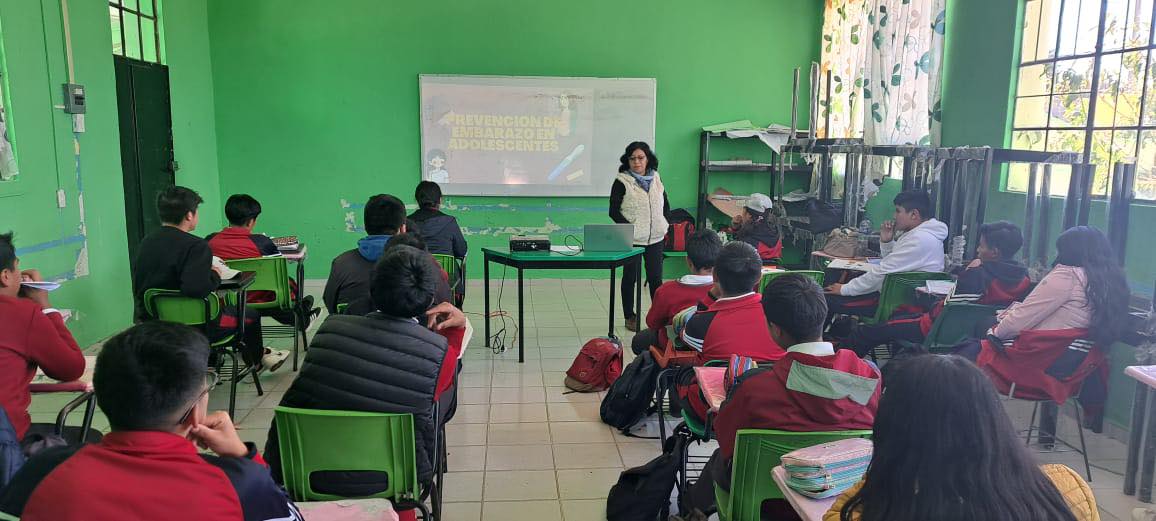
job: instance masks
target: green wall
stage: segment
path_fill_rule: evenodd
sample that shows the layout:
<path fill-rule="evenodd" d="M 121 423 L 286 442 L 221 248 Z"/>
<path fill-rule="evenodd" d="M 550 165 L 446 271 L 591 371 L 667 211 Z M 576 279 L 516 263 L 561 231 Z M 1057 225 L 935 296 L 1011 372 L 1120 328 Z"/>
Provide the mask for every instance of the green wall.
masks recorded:
<path fill-rule="evenodd" d="M 1010 142 L 1010 125 L 1019 53 L 1021 9 L 1022 2 L 1005 0 L 957 0 L 949 3 L 943 95 L 943 141 L 946 146 L 971 145 L 1007 146 Z M 1156 208 L 1150 202 L 1132 206 L 1125 267 L 1133 293 L 1151 295 L 1156 272 L 1156 265 L 1149 260 L 1155 252 L 1144 224 L 1156 220 Z M 1118 343 L 1111 351 L 1110 400 L 1107 415 L 1109 421 L 1126 428 L 1130 418 L 1133 382 L 1122 374 L 1123 366 L 1135 364 L 1133 349 Z M 1023 194 L 1003 192 L 1002 173 L 993 177 L 987 209 L 987 220 L 1005 219 L 1023 225 L 1025 198 Z M 1051 216 L 1052 242 L 1061 224 L 1063 198 L 1053 198 Z M 1090 223 L 1105 230 L 1106 210 L 1102 201 L 1094 201 Z"/>
<path fill-rule="evenodd" d="M 87 86 L 86 132 L 78 136 L 80 173 L 77 173 L 70 116 L 52 106 L 61 104 L 62 84 L 67 81 L 60 1 L 0 0 L 0 31 L 5 52 L 7 101 L 21 174 L 19 180 L 0 184 L 0 228 L 15 231 L 22 267 L 39 269 L 46 277 L 72 279 L 50 297 L 56 307 L 76 310 L 69 325 L 82 346 L 108 335 L 132 321 L 127 256 L 111 39 L 107 5 L 100 2 L 70 1 L 70 14 L 76 81 Z M 57 209 L 56 191 L 63 188 L 67 197 L 67 208 Z M 83 197 L 84 223 L 80 219 L 80 198 Z"/>
<path fill-rule="evenodd" d="M 329 260 L 360 238 L 361 205 L 372 193 L 393 193 L 409 203 L 421 173 L 417 75 L 424 73 L 658 78 L 657 149 L 673 207 L 693 207 L 697 196 L 698 130 L 702 125 L 739 119 L 789 124 L 791 70 L 817 59 L 822 2 L 790 0 L 737 0 L 716 6 L 688 0 L 622 2 L 591 0 L 578 7 L 537 0 L 453 0 L 434 2 L 351 0 L 334 9 L 299 0 L 210 1 L 208 10 L 222 195 L 247 192 L 260 199 L 265 210 L 258 228 L 270 234 L 297 234 L 310 245 L 309 278 L 326 277 Z M 450 197 L 448 211 L 458 216 L 472 248 L 470 273 L 481 275 L 479 246 L 504 244 L 512 233 L 551 233 L 556 242 L 590 222 L 608 222 L 605 198 L 502 198 Z M 604 165 L 606 176 L 616 172 L 616 165 Z"/>

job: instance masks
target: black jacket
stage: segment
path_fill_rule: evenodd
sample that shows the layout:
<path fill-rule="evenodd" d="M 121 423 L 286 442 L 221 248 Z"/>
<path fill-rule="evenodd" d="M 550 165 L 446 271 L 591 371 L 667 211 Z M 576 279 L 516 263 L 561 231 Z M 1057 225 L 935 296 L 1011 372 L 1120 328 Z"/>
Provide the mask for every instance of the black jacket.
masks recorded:
<path fill-rule="evenodd" d="M 132 282 L 135 305 L 135 316 L 137 320 L 147 319 L 142 296 L 148 289 L 161 289 L 180 290 L 186 297 L 203 298 L 219 286 L 221 277 L 212 269 L 212 252 L 206 240 L 171 226 L 164 226 L 145 237 L 140 243 L 132 267 Z"/>
<path fill-rule="evenodd" d="M 455 217 L 445 214 L 438 210 L 422 208 L 407 217 L 418 224 L 417 230 L 431 253 L 450 255 L 459 258 L 466 257 L 468 246 L 458 223 Z"/>
<path fill-rule="evenodd" d="M 432 460 L 437 419 L 431 417 L 439 372 L 448 352 L 448 343 L 444 337 L 411 320 L 395 318 L 375 313 L 366 316 L 333 315 L 327 318 L 314 336 L 299 374 L 283 397 L 279 405 L 298 408 L 415 414 L 417 467 L 419 479 L 426 482 L 433 474 Z M 320 480 L 328 482 L 327 490 L 346 492 L 341 486 L 367 485 L 375 476 L 347 472 L 324 475 Z M 271 427 L 264 454 L 275 480 L 281 481 L 281 467 L 275 422 Z"/>

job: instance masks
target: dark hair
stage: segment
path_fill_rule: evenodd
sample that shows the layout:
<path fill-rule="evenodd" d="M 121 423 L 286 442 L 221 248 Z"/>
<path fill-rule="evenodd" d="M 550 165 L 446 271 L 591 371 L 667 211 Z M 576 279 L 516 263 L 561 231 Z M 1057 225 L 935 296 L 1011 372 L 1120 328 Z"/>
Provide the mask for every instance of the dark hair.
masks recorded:
<path fill-rule="evenodd" d="M 714 272 L 715 280 L 725 296 L 732 296 L 753 291 L 761 276 L 762 262 L 756 249 L 747 243 L 733 240 L 722 247 L 716 260 Z"/>
<path fill-rule="evenodd" d="M 857 510 L 861 521 L 972 521 L 996 518 L 1023 521 L 1072 521 L 1076 520 L 1056 486 L 1046 477 L 1018 435 L 995 390 L 985 374 L 964 358 L 952 355 L 920 355 L 903 361 L 888 375 L 890 379 L 880 401 L 873 427 L 874 453 L 861 489 L 848 500 L 839 514 L 842 521 L 854 519 Z"/>
<path fill-rule="evenodd" d="M 762 302 L 764 313 L 768 321 L 780 327 L 797 342 L 805 342 L 821 340 L 828 309 L 822 289 L 812 278 L 797 274 L 788 274 L 776 277 L 764 288 Z"/>
<path fill-rule="evenodd" d="M 93 382 L 99 407 L 106 415 L 113 430 L 171 430 L 204 389 L 209 355 L 209 342 L 201 332 L 182 324 L 160 321 L 149 321 L 134 326 L 114 336 L 105 343 L 97 358 Z"/>
<path fill-rule="evenodd" d="M 711 230 L 697 230 L 689 236 L 686 242 L 686 248 L 687 256 L 691 264 L 697 269 L 706 269 L 714 267 L 723 245 L 717 233 Z"/>
<path fill-rule="evenodd" d="M 1023 245 L 1023 236 L 1019 227 L 1011 222 L 1001 220 L 995 222 L 982 224 L 979 229 L 979 235 L 989 247 L 997 249 L 1003 259 L 1012 259 Z"/>
<path fill-rule="evenodd" d="M 12 232 L 0 234 L 0 271 L 5 270 L 11 270 L 16 268 L 16 258 L 15 249 Z"/>
<path fill-rule="evenodd" d="M 922 219 L 928 219 L 934 217 L 934 214 L 930 197 L 926 191 L 919 189 L 913 189 L 898 193 L 893 200 L 893 204 L 902 208 L 908 211 L 918 210 Z"/>
<path fill-rule="evenodd" d="M 230 224 L 237 226 L 243 226 L 249 221 L 258 217 L 262 211 L 261 204 L 254 198 L 247 194 L 234 194 L 228 198 L 225 207 L 225 214 Z"/>
<path fill-rule="evenodd" d="M 195 212 L 203 200 L 197 192 L 182 186 L 171 186 L 158 193 L 156 201 L 158 216 L 163 224 L 180 224 L 189 212 Z"/>
<path fill-rule="evenodd" d="M 629 171 L 629 159 L 635 150 L 642 150 L 645 154 L 647 158 L 647 170 L 658 171 L 659 160 L 646 142 L 637 141 L 629 144 L 626 148 L 624 153 L 620 158 L 620 163 L 619 172 L 623 173 Z"/>
<path fill-rule="evenodd" d="M 415 190 L 415 198 L 420 208 L 425 209 L 431 209 L 435 208 L 440 204 L 442 197 L 442 191 L 437 183 L 430 181 L 422 181 L 417 186 Z"/>
<path fill-rule="evenodd" d="M 379 194 L 371 197 L 366 203 L 363 217 L 365 229 L 368 235 L 391 235 L 397 233 L 406 221 L 405 207 L 401 200 L 394 196 L 386 194 Z"/>
<path fill-rule="evenodd" d="M 1130 321 L 1129 312 L 1130 289 L 1125 275 L 1106 236 L 1097 228 L 1085 226 L 1078 226 L 1069 229 L 1060 235 L 1056 240 L 1057 255 L 1054 263 L 1083 268 L 1087 278 L 1086 297 L 1092 312 L 1088 335 L 1095 342 L 1106 346 L 1120 337 L 1125 331 Z"/>
<path fill-rule="evenodd" d="M 393 235 L 384 247 L 383 252 L 388 251 L 392 248 L 403 246 L 410 246 L 423 251 L 428 251 L 426 243 L 418 233 L 412 232 L 407 229 L 406 233 Z"/>
<path fill-rule="evenodd" d="M 371 298 L 378 311 L 386 315 L 405 318 L 418 317 L 432 306 L 437 286 L 437 278 L 441 276 L 429 253 L 406 245 L 392 248 L 385 252 L 374 268 L 370 290 Z"/>

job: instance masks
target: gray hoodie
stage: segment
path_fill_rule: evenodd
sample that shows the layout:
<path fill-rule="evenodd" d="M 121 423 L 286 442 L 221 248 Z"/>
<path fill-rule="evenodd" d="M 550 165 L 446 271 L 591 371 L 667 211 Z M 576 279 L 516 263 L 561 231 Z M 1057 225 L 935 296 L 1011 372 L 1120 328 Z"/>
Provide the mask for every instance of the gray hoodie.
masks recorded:
<path fill-rule="evenodd" d="M 858 296 L 880 291 L 887 274 L 916 271 L 933 272 L 943 272 L 945 263 L 944 242 L 948 235 L 947 225 L 933 218 L 925 221 L 918 226 L 904 233 L 896 239 L 886 243 L 880 243 L 883 257 L 879 264 L 871 266 L 869 271 L 842 286 L 841 296 Z"/>

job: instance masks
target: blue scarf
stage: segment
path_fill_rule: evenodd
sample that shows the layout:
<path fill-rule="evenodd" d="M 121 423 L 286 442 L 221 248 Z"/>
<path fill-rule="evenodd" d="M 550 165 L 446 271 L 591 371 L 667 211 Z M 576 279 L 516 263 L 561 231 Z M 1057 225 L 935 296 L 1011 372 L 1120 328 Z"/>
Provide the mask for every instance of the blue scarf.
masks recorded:
<path fill-rule="evenodd" d="M 647 169 L 647 175 L 640 175 L 630 170 L 626 170 L 636 181 L 643 190 L 649 192 L 650 187 L 655 177 L 654 170 Z"/>

